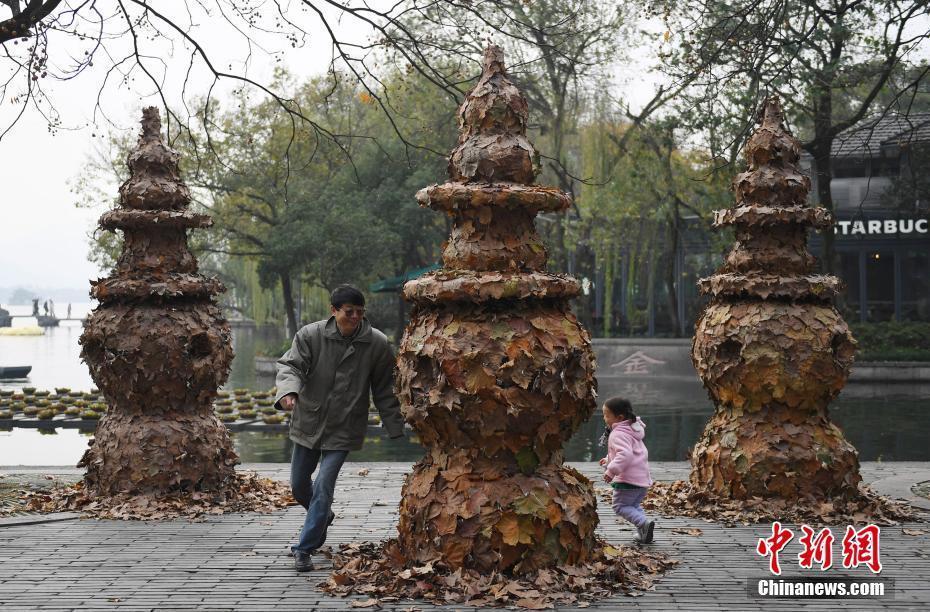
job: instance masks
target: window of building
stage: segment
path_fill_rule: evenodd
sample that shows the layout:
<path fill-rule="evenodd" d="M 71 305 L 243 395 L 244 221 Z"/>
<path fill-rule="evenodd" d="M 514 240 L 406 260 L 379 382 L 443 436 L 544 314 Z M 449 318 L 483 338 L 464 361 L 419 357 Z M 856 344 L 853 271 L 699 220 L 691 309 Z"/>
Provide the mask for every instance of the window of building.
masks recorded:
<path fill-rule="evenodd" d="M 832 167 L 833 178 L 846 178 L 863 177 L 867 176 L 866 158 L 834 158 Z"/>
<path fill-rule="evenodd" d="M 845 292 L 836 303 L 847 321 L 860 321 L 860 293 L 859 270 L 859 255 L 858 251 L 839 252 L 840 262 L 839 276 L 846 284 Z"/>
<path fill-rule="evenodd" d="M 871 176 L 895 177 L 900 175 L 900 157 L 895 156 L 893 157 L 876 157 L 871 160 Z"/>
<path fill-rule="evenodd" d="M 901 251 L 902 256 L 901 269 L 902 286 L 901 291 L 901 318 L 905 321 L 930 321 L 930 254 L 925 250 L 910 248 Z"/>
<path fill-rule="evenodd" d="M 894 319 L 894 252 L 890 250 L 869 250 L 866 254 L 866 282 L 867 304 L 867 321 L 888 321 Z"/>

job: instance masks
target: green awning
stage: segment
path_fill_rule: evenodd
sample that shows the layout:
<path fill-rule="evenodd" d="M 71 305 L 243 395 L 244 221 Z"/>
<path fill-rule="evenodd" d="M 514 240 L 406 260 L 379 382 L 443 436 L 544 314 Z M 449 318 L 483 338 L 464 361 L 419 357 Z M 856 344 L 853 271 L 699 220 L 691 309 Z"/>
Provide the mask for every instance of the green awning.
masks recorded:
<path fill-rule="evenodd" d="M 439 269 L 441 265 L 437 263 L 424 267 L 406 271 L 403 275 L 377 281 L 373 283 L 369 286 L 369 290 L 374 293 L 389 292 L 398 292 L 402 290 L 404 284 L 409 281 L 429 272 Z"/>

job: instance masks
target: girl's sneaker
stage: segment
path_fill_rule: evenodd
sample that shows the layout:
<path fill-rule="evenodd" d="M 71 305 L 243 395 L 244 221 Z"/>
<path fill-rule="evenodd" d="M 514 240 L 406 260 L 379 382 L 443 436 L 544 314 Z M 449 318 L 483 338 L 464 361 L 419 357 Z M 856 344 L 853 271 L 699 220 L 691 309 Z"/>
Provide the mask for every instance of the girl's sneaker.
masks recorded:
<path fill-rule="evenodd" d="M 653 542 L 654 536 L 655 520 L 649 520 L 642 526 L 637 528 L 638 534 L 637 541 L 641 543 L 646 544 Z"/>

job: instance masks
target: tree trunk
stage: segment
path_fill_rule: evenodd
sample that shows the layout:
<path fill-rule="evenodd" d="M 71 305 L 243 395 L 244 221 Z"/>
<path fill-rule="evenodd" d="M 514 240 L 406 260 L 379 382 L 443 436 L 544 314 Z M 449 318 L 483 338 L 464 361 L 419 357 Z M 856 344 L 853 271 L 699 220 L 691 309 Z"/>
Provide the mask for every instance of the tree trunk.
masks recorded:
<path fill-rule="evenodd" d="M 403 292 L 399 291 L 397 294 L 397 324 L 395 334 L 395 342 L 399 345 L 404 333 L 406 316 L 406 303 L 403 297 Z"/>
<path fill-rule="evenodd" d="M 609 245 L 603 258 L 604 263 L 603 300 L 602 311 L 603 315 L 602 328 L 603 337 L 608 338 L 612 337 L 612 322 L 614 309 L 613 299 L 612 299 L 615 283 L 615 268 L 614 263 L 615 259 L 614 252 L 615 250 L 613 245 Z"/>
<path fill-rule="evenodd" d="M 295 304 L 290 276 L 288 272 L 281 272 L 280 277 L 281 283 L 287 322 L 287 329 L 288 337 L 293 338 L 296 334 L 298 329 L 295 309 Z"/>
<path fill-rule="evenodd" d="M 675 202 L 673 215 L 668 224 L 668 259 L 665 271 L 665 277 L 667 304 L 674 337 L 681 337 L 681 327 L 678 314 L 677 284 L 680 280 L 676 278 L 679 240 L 678 217 L 678 206 Z"/>
<path fill-rule="evenodd" d="M 816 179 L 816 188 L 818 204 L 829 211 L 831 215 L 835 214 L 831 191 L 832 175 L 831 142 L 827 140 L 812 149 L 814 164 L 814 172 Z M 823 240 L 822 249 L 822 267 L 825 274 L 834 274 L 837 268 L 835 245 L 835 236 L 832 226 L 828 229 L 824 229 L 821 234 Z"/>

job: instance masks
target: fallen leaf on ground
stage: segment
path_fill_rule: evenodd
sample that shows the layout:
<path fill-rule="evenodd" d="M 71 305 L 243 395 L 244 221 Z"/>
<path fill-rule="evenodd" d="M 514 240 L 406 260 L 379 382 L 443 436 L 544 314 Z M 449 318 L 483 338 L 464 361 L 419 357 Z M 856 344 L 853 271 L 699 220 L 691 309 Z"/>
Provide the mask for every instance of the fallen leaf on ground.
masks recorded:
<path fill-rule="evenodd" d="M 251 472 L 239 472 L 234 476 L 223 490 L 209 493 L 199 492 L 182 492 L 158 498 L 149 495 L 94 497 L 85 492 L 83 480 L 69 486 L 63 486 L 27 493 L 16 509 L 21 512 L 44 512 L 78 511 L 89 517 L 125 520 L 158 520 L 182 517 L 195 520 L 207 515 L 247 512 L 270 512 L 296 504 L 291 494 L 290 487 L 284 483 L 261 477 Z"/>
<path fill-rule="evenodd" d="M 368 475 L 369 473 L 369 469 L 367 468 L 363 468 L 359 470 L 358 470 L 357 474 L 360 476 L 364 477 Z"/>
<path fill-rule="evenodd" d="M 380 608 L 380 601 L 375 598 L 364 600 L 354 600 L 350 602 L 350 607 L 355 608 L 369 608 L 376 607 Z"/>
<path fill-rule="evenodd" d="M 670 533 L 679 534 L 693 536 L 701 536 L 703 533 L 701 529 L 697 528 L 673 528 Z"/>
<path fill-rule="evenodd" d="M 520 607 L 526 609 L 538 610 L 543 609 L 549 609 L 553 608 L 553 604 L 548 603 L 541 599 L 528 599 L 520 599 L 513 603 Z"/>
<path fill-rule="evenodd" d="M 718 498 L 686 481 L 655 482 L 641 505 L 646 510 L 666 516 L 687 516 L 727 525 L 741 524 L 746 525 L 776 521 L 784 523 L 813 523 L 827 525 L 855 524 L 868 522 L 885 526 L 896 525 L 901 521 L 922 521 L 920 515 L 911 507 L 876 494 L 867 487 L 860 487 L 858 496 L 848 499 L 835 499 L 828 503 L 811 502 L 806 504 L 803 500 L 792 502 L 775 498 L 769 499 L 755 498 L 744 500 Z"/>
<path fill-rule="evenodd" d="M 905 535 L 912 536 L 918 536 L 926 534 L 926 531 L 919 529 L 915 529 L 905 528 L 901 530 Z"/>
<path fill-rule="evenodd" d="M 320 584 L 322 590 L 336 597 L 352 595 L 377 595 L 378 601 L 423 600 L 436 604 L 459 604 L 471 607 L 521 607 L 525 609 L 546 609 L 556 607 L 587 607 L 617 593 L 632 595 L 652 588 L 654 580 L 679 563 L 662 553 L 646 551 L 634 546 L 608 546 L 599 541 L 590 563 L 541 569 L 517 575 L 495 573 L 490 575 L 464 568 L 453 571 L 438 559 L 424 559 L 406 564 L 397 549 L 397 539 L 379 543 L 352 543 L 340 545 L 331 555 L 334 570 L 326 581 Z"/>

